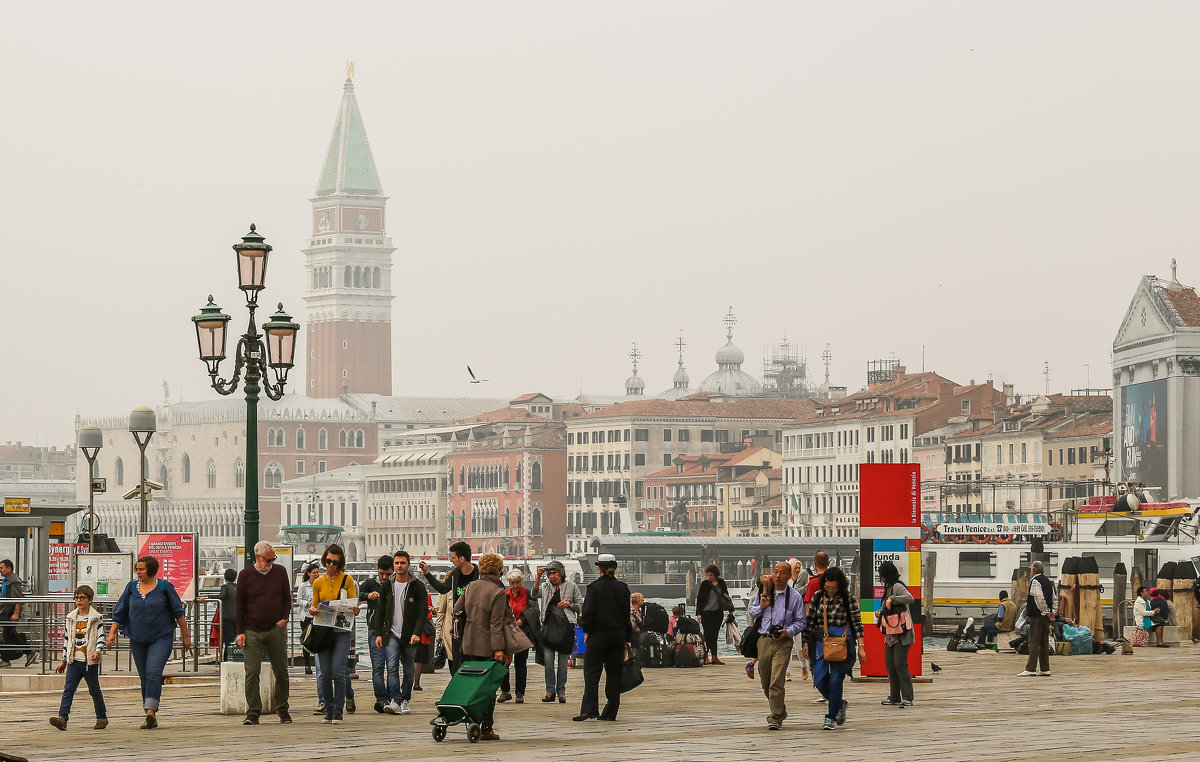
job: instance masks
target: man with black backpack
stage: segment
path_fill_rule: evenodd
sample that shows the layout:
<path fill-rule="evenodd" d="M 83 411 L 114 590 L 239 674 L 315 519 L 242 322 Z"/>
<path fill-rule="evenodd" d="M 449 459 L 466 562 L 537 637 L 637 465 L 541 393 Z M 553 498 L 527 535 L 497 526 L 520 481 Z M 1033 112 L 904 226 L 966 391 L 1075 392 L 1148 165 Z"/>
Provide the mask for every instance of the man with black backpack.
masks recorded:
<path fill-rule="evenodd" d="M 748 608 L 749 615 L 757 619 L 758 670 L 763 691 L 769 702 L 770 710 L 767 719 L 768 730 L 779 730 L 787 714 L 785 700 L 786 673 L 792 652 L 793 640 L 805 628 L 804 604 L 803 597 L 791 587 L 792 568 L 786 561 L 775 564 L 773 575 L 763 578 L 763 592 Z"/>

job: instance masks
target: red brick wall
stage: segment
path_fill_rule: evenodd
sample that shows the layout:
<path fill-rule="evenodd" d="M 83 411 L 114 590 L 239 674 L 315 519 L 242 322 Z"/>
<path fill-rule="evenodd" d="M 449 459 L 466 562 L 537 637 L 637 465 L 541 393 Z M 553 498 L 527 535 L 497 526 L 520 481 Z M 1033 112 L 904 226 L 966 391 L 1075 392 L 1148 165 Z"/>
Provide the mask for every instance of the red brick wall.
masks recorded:
<path fill-rule="evenodd" d="M 307 332 L 306 386 L 302 393 L 315 398 L 335 398 L 342 395 L 344 382 L 349 393 L 374 393 L 385 395 L 392 395 L 391 346 L 391 324 L 382 322 L 348 321 L 310 322 Z M 344 380 L 342 370 L 348 371 Z"/>

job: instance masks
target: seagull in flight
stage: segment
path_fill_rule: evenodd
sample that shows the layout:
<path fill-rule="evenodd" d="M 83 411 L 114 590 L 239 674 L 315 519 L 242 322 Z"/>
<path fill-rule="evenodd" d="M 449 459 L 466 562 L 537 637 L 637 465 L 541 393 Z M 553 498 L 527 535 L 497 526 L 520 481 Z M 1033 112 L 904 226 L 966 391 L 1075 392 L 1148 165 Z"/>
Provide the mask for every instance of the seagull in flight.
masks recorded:
<path fill-rule="evenodd" d="M 466 365 L 467 369 L 471 379 L 470 384 L 477 384 L 483 382 L 490 381 L 490 379 L 482 378 L 484 379 L 478 378 L 469 365 Z"/>

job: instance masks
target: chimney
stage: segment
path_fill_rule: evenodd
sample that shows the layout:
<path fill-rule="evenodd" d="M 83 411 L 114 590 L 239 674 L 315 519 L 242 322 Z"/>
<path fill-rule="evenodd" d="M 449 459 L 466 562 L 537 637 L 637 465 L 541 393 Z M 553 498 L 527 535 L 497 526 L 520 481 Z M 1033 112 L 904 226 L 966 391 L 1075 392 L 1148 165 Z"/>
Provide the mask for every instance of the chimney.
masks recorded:
<path fill-rule="evenodd" d="M 1003 386 L 1004 404 L 1009 405 L 1014 404 L 1014 384 L 1005 383 Z"/>

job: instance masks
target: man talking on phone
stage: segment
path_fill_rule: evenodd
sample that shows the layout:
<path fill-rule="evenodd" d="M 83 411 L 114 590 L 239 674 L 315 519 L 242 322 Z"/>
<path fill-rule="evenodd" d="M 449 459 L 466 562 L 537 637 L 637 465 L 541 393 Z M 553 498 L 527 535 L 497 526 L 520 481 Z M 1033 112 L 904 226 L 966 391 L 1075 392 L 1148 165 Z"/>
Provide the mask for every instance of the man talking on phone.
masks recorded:
<path fill-rule="evenodd" d="M 758 618 L 757 664 L 763 691 L 769 702 L 770 712 L 767 718 L 768 730 L 779 730 L 787 714 L 785 702 L 785 682 L 794 640 L 805 627 L 804 603 L 802 595 L 791 587 L 792 568 L 786 561 L 774 565 L 774 574 L 762 578 L 763 588 L 761 595 L 748 606 L 749 616 Z"/>

